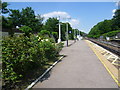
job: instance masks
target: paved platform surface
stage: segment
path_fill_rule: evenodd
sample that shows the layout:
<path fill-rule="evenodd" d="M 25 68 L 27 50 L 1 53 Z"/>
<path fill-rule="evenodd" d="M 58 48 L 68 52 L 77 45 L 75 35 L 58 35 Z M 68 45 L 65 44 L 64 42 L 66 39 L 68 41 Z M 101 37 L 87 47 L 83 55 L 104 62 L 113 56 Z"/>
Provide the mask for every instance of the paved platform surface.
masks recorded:
<path fill-rule="evenodd" d="M 69 40 L 68 42 L 68 46 L 70 46 L 74 44 L 75 42 L 75 40 Z M 64 47 L 67 47 L 67 42 L 66 41 L 62 41 L 63 44 L 64 42 Z"/>
<path fill-rule="evenodd" d="M 82 41 L 78 41 L 69 47 L 64 47 L 60 54 L 63 54 L 67 56 L 53 68 L 51 72 L 46 75 L 42 82 L 38 82 L 33 88 L 118 88 L 117 84 L 114 81 L 103 65 L 94 53 L 90 48 L 85 41 L 81 40 Z"/>

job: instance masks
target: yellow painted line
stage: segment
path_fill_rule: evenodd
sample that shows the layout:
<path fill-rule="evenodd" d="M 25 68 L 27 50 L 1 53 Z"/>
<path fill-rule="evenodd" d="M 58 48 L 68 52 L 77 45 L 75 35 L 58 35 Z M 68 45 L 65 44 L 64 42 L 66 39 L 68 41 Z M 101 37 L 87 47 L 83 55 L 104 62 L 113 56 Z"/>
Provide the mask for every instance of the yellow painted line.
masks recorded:
<path fill-rule="evenodd" d="M 88 41 L 88 44 L 93 51 L 99 59 L 106 69 L 112 77 L 119 87 L 120 87 L 120 83 L 119 82 L 109 69 L 104 63 L 103 61 L 95 51 L 91 46 Z"/>

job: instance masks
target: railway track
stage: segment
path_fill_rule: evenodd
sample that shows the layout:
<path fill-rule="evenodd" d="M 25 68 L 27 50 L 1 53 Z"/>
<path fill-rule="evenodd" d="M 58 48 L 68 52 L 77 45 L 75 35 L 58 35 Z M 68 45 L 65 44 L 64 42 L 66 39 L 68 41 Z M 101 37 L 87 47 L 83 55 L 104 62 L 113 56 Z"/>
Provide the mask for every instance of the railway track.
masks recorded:
<path fill-rule="evenodd" d="M 119 44 L 120 42 L 115 43 L 113 42 L 100 41 L 92 39 L 87 39 L 93 42 L 106 49 L 118 56 L 120 56 L 120 45 Z"/>

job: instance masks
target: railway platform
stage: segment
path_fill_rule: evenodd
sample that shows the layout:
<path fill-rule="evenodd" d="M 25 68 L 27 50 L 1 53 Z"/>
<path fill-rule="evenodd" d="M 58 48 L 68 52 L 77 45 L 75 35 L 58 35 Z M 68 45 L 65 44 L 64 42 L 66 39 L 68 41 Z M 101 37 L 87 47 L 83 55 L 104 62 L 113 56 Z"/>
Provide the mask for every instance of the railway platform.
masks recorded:
<path fill-rule="evenodd" d="M 33 89 L 38 88 L 118 88 L 119 83 L 118 82 L 118 68 L 117 68 L 108 61 L 110 60 L 104 61 L 100 61 L 102 60 L 106 60 L 106 58 L 102 56 L 106 56 L 101 54 L 104 53 L 101 49 L 96 49 L 99 48 L 91 42 L 86 40 L 79 40 L 81 41 L 77 41 L 70 46 L 68 47 L 64 47 L 60 54 L 65 56 L 53 69 L 42 78 L 38 83 L 34 85 Z M 98 53 L 100 52 L 98 51 L 101 50 L 102 53 Z M 115 69 L 113 70 L 111 72 L 111 69 Z M 113 74 L 114 73 L 116 74 Z"/>

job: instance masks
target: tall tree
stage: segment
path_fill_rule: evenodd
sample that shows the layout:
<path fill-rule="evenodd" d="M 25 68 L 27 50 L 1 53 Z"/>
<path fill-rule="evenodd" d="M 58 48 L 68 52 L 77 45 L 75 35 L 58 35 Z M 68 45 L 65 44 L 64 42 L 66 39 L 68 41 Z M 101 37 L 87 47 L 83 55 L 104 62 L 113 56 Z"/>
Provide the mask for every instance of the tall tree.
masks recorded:
<path fill-rule="evenodd" d="M 33 11 L 31 7 L 26 7 L 25 9 L 23 8 L 21 12 L 21 21 L 22 25 L 25 25 L 30 27 L 30 29 L 31 27 L 34 32 L 36 30 L 35 26 L 36 28 L 37 23 L 35 22 L 38 22 L 38 18 L 37 20 L 34 12 L 34 9 Z"/>
<path fill-rule="evenodd" d="M 113 30 L 117 30 L 120 29 L 120 9 L 117 9 L 114 16 L 113 17 Z"/>
<path fill-rule="evenodd" d="M 72 40 L 74 39 L 74 32 L 70 24 L 68 22 L 68 31 L 69 39 Z"/>
<path fill-rule="evenodd" d="M 67 32 L 66 33 L 67 25 L 68 24 L 68 31 L 69 39 L 74 39 L 74 31 L 69 23 L 63 23 L 62 22 L 61 29 L 61 38 L 64 42 L 66 40 L 66 36 Z"/>
<path fill-rule="evenodd" d="M 9 11 L 7 7 L 9 4 L 7 2 L 3 2 L 2 4 L 1 0 L 0 1 L 0 5 L 2 5 L 2 8 L 0 8 L 2 14 L 7 14 Z"/>
<path fill-rule="evenodd" d="M 30 32 L 39 32 L 40 31 L 42 27 L 42 23 L 43 19 L 40 15 L 36 16 L 35 17 L 34 9 L 33 11 L 31 7 L 27 7 L 24 9 L 23 7 L 22 11 L 16 10 L 14 10 L 10 9 L 9 19 L 8 17 L 9 21 L 13 22 L 12 23 L 12 28 L 15 28 L 17 26 L 21 27 L 22 26 L 28 26 L 33 30 Z"/>
<path fill-rule="evenodd" d="M 50 33 L 54 32 L 58 32 L 59 29 L 58 28 L 59 19 L 58 21 L 57 18 L 51 18 L 47 19 L 47 20 L 44 26 L 43 25 L 43 29 L 50 31 Z"/>
<path fill-rule="evenodd" d="M 10 14 L 8 18 L 12 23 L 13 28 L 15 28 L 17 26 L 21 26 L 21 12 L 18 10 L 14 10 L 10 9 Z"/>
<path fill-rule="evenodd" d="M 36 17 L 37 20 L 35 21 L 37 21 L 36 24 L 37 27 L 34 28 L 36 29 L 35 32 L 40 32 L 42 30 L 43 22 L 44 18 L 40 15 L 38 14 Z"/>
<path fill-rule="evenodd" d="M 66 40 L 66 23 L 62 23 L 61 28 L 61 40 L 64 41 Z"/>
<path fill-rule="evenodd" d="M 0 12 L 1 14 L 5 14 L 9 13 L 9 9 L 7 7 L 9 4 L 7 2 L 3 2 L 0 0 Z M 7 25 L 7 18 L 2 15 L 1 18 L 0 16 L 1 21 L 0 25 L 2 25 L 2 27 L 6 27 Z"/>
<path fill-rule="evenodd" d="M 8 31 L 9 35 L 13 36 L 14 32 L 12 29 L 13 24 L 11 20 L 7 19 L 9 18 L 2 15 L 2 28 L 9 28 L 9 33 Z M 6 14 L 10 12 L 10 11 L 7 7 L 9 4 L 6 2 L 1 2 L 1 0 L 0 0 L 0 4 L 2 4 L 2 8 L 0 9 L 2 14 Z"/>
<path fill-rule="evenodd" d="M 84 37 L 87 35 L 85 32 L 80 31 L 80 35 Z"/>
<path fill-rule="evenodd" d="M 101 36 L 102 34 L 112 31 L 112 20 L 105 20 L 101 22 L 100 22 L 91 29 L 88 35 L 90 37 L 97 38 Z"/>

